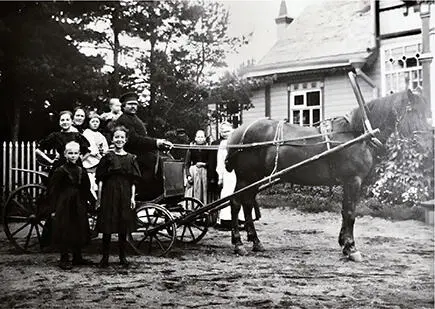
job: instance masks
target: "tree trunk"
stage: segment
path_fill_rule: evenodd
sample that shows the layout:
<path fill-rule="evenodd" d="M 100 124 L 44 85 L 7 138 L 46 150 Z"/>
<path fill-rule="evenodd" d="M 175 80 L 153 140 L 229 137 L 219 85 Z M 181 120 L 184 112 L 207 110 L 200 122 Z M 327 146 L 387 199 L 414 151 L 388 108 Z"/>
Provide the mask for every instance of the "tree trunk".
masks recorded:
<path fill-rule="evenodd" d="M 13 118 L 11 132 L 11 138 L 13 142 L 18 141 L 19 137 L 20 129 L 21 109 L 19 103 L 15 101 L 13 104 Z"/>
<path fill-rule="evenodd" d="M 154 126 L 155 124 L 153 120 L 154 120 L 154 112 L 156 97 L 157 88 L 155 80 L 156 67 L 155 60 L 156 59 L 155 54 L 156 37 L 152 34 L 150 38 L 150 89 L 149 112 L 148 119 L 149 119 L 148 123 L 149 133 L 154 134 L 155 134 Z"/>
<path fill-rule="evenodd" d="M 121 93 L 120 92 L 120 80 L 119 59 L 120 47 L 119 36 L 120 32 L 119 19 L 119 13 L 120 15 L 119 7 L 115 4 L 115 9 L 113 13 L 111 23 L 112 21 L 112 29 L 114 37 L 113 60 L 114 70 L 113 70 L 110 82 L 110 93 L 112 97 L 119 97 Z"/>

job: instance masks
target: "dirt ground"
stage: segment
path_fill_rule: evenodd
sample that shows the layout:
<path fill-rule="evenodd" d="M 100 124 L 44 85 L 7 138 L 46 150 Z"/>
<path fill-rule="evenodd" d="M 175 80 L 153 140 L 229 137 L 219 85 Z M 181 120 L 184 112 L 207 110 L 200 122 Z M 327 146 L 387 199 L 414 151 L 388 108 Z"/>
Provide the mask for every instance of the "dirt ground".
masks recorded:
<path fill-rule="evenodd" d="M 332 213 L 304 214 L 294 210 L 276 209 L 264 209 L 261 221 L 257 223 L 260 238 L 268 251 L 241 257 L 233 254 L 229 232 L 210 229 L 205 237 L 198 244 L 175 248 L 168 257 L 131 256 L 132 265 L 127 271 L 116 264 L 116 250 L 111 257 L 112 266 L 105 270 L 94 267 L 75 268 L 69 271 L 61 271 L 56 265 L 58 255 L 53 253 L 26 255 L 16 254 L 2 232 L 0 236 L 0 307 L 5 308 L 390 308 L 434 308 L 434 232 L 432 227 L 416 221 L 393 222 L 377 218 L 365 217 L 357 219 L 355 229 L 356 242 L 365 259 L 360 263 L 350 262 L 342 257 L 337 241 L 341 220 L 340 216 Z M 95 241 L 85 256 L 97 262 L 99 258 L 99 242 Z"/>

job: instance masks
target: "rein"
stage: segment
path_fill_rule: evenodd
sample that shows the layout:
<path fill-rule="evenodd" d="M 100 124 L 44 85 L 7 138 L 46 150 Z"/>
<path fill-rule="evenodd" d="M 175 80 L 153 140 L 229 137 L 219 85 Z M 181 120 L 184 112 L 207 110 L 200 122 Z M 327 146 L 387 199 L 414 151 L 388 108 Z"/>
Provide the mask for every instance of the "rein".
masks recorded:
<path fill-rule="evenodd" d="M 227 145 L 227 148 L 235 148 L 239 149 L 259 147 L 265 146 L 274 145 L 278 143 L 283 146 L 301 146 L 299 147 L 308 146 L 312 146 L 324 144 L 326 143 L 326 141 L 316 142 L 318 143 L 302 144 L 298 143 L 298 144 L 292 142 L 302 141 L 321 137 L 325 137 L 326 134 L 317 134 L 301 137 L 289 139 L 280 139 L 269 141 L 249 143 L 247 144 L 237 144 Z M 203 150 L 218 150 L 220 145 L 199 145 L 177 144 L 173 144 L 172 148 L 190 150 L 188 149 Z M 329 139 L 328 143 L 338 144 L 342 144 L 343 142 L 334 141 Z M 332 132 L 327 135 L 337 134 L 348 133 L 346 132 Z"/>

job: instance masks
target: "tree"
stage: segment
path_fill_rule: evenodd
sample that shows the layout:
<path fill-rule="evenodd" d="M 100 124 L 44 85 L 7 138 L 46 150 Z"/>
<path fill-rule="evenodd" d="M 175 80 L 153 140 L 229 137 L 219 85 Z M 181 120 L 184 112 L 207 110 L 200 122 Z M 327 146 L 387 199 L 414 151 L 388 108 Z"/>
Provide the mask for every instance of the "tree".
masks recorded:
<path fill-rule="evenodd" d="M 104 83 L 104 79 L 100 71 L 104 63 L 102 57 L 87 57 L 80 53 L 68 37 L 64 28 L 52 17 L 56 7 L 53 3 L 39 2 L 0 2 L 0 39 L 2 43 L 0 50 L 0 88 L 2 95 L 2 104 L 1 108 L 4 122 L 11 128 L 9 132 L 5 132 L 5 136 L 17 141 L 19 137 L 27 138 L 19 132 L 22 118 L 33 114 L 43 109 L 46 101 L 51 103 L 53 109 L 66 108 L 71 108 L 73 103 L 80 101 L 84 104 L 91 104 Z M 42 126 L 34 126 L 33 130 L 27 132 L 28 138 L 35 138 L 36 133 L 42 133 L 38 130 L 46 124 L 42 122 Z"/>
<path fill-rule="evenodd" d="M 216 105 L 216 109 L 211 116 L 215 122 L 219 123 L 224 119 L 230 119 L 230 123 L 233 116 L 237 115 L 240 113 L 253 107 L 251 102 L 252 88 L 252 82 L 242 78 L 238 74 L 234 73 L 226 72 L 224 76 L 219 81 L 210 91 L 210 95 L 207 99 L 207 105 Z M 233 123 L 234 127 L 240 123 Z"/>
<path fill-rule="evenodd" d="M 109 82 L 109 95 L 113 97 L 118 97 L 122 91 L 120 82 L 124 76 L 133 73 L 127 67 L 120 64 L 120 55 L 127 53 L 133 48 L 125 45 L 121 45 L 120 40 L 121 36 L 128 36 L 132 25 L 132 19 L 131 17 L 134 4 L 122 1 L 72 1 L 59 4 L 61 8 L 57 14 L 57 19 L 62 22 L 77 46 L 84 48 L 90 47 L 95 50 L 101 55 L 111 56 L 112 64 L 106 62 L 106 66 L 111 66 L 113 69 L 110 75 Z"/>
<path fill-rule="evenodd" d="M 164 110 L 174 110 L 173 106 L 178 103 L 181 107 L 187 100 L 190 105 L 187 110 L 195 110 L 204 117 L 199 123 L 203 124 L 206 119 L 207 107 L 202 84 L 208 85 L 207 74 L 213 68 L 224 66 L 225 54 L 248 42 L 246 38 L 232 38 L 227 35 L 228 13 L 221 3 L 201 1 L 192 2 L 188 1 L 146 1 L 137 3 L 135 15 L 131 16 L 135 23 L 132 32 L 145 41 L 149 42 L 149 47 L 138 60 L 139 74 L 134 76 L 130 82 L 133 87 L 147 93 L 148 112 L 148 122 L 151 128 L 159 131 L 163 129 L 157 122 L 162 123 L 159 119 L 160 112 Z M 191 91 L 195 89 L 200 92 L 191 97 Z M 186 93 L 179 92 L 175 95 L 172 90 L 181 91 L 189 91 Z"/>

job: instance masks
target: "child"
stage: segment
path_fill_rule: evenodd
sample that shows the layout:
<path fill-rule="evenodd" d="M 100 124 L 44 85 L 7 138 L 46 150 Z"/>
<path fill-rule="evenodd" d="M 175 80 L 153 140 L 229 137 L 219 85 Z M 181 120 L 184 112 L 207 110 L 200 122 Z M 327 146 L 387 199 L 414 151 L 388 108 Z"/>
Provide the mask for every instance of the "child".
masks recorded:
<path fill-rule="evenodd" d="M 90 231 L 87 213 L 87 203 L 95 202 L 89 189 L 90 185 L 89 179 L 85 170 L 77 164 L 80 153 L 80 145 L 76 142 L 72 141 L 67 143 L 65 146 L 64 156 L 67 162 L 56 168 L 49 180 L 48 189 L 48 196 L 50 205 L 55 213 L 53 221 L 53 243 L 60 251 L 60 256 L 59 267 L 65 270 L 71 269 L 73 265 L 85 265 L 93 263 L 82 258 L 81 249 L 90 241 Z M 69 262 L 69 252 L 73 253 L 72 266 Z"/>
<path fill-rule="evenodd" d="M 60 131 L 53 132 L 38 142 L 38 147 L 35 151 L 35 153 L 45 159 L 52 167 L 49 173 L 49 180 L 56 168 L 66 163 L 66 159 L 64 155 L 65 149 L 65 145 L 69 142 L 73 141 L 79 143 L 80 147 L 80 153 L 83 155 L 89 151 L 89 143 L 86 138 L 75 129 L 72 125 L 72 113 L 69 111 L 62 111 L 59 115 L 59 123 Z M 51 209 L 48 207 L 41 207 L 38 211 L 42 217 L 48 217 L 44 225 L 40 242 L 42 247 L 46 247 L 51 244 L 52 236 L 52 220 L 50 215 Z M 44 151 L 49 151 L 53 150 L 57 151 L 55 160 L 47 156 Z M 77 162 L 77 165 L 82 166 L 80 157 Z"/>
<path fill-rule="evenodd" d="M 98 266 L 103 268 L 108 267 L 111 235 L 113 233 L 118 233 L 119 245 L 119 254 L 120 264 L 124 267 L 128 267 L 128 263 L 125 252 L 126 239 L 127 233 L 136 230 L 135 199 L 136 184 L 140 179 L 141 175 L 135 155 L 128 153 L 124 150 L 124 145 L 126 144 L 128 131 L 124 126 L 118 126 L 114 128 L 112 136 L 112 142 L 115 148 L 113 152 L 109 152 L 101 159 L 96 171 L 96 177 L 99 186 L 98 195 L 98 203 L 101 208 L 97 220 L 97 230 L 103 234 L 102 258 Z"/>
<path fill-rule="evenodd" d="M 185 161 L 185 173 L 187 180 L 186 196 L 193 197 L 198 199 L 205 204 L 207 204 L 207 192 L 208 194 L 207 185 L 208 180 L 207 177 L 207 168 L 209 161 L 209 152 L 206 150 L 197 149 L 187 150 Z M 201 130 L 197 130 L 195 137 L 195 141 L 190 145 L 206 145 L 205 131 Z"/>
<path fill-rule="evenodd" d="M 95 179 L 95 174 L 96 168 L 102 157 L 109 149 L 107 141 L 103 134 L 98 131 L 100 124 L 100 119 L 98 114 L 94 112 L 88 116 L 89 121 L 88 124 L 89 127 L 83 132 L 83 136 L 87 139 L 90 144 L 89 150 L 91 151 L 83 156 L 83 167 L 86 168 L 91 184 L 91 190 L 97 199 L 96 193 L 98 189 Z"/>
<path fill-rule="evenodd" d="M 100 118 L 103 123 L 101 127 L 102 127 L 102 131 L 108 141 L 111 139 L 111 134 L 114 127 L 117 119 L 123 114 L 122 109 L 122 105 L 119 99 L 115 98 L 111 98 L 109 101 L 110 112 L 104 113 L 100 115 Z"/>

